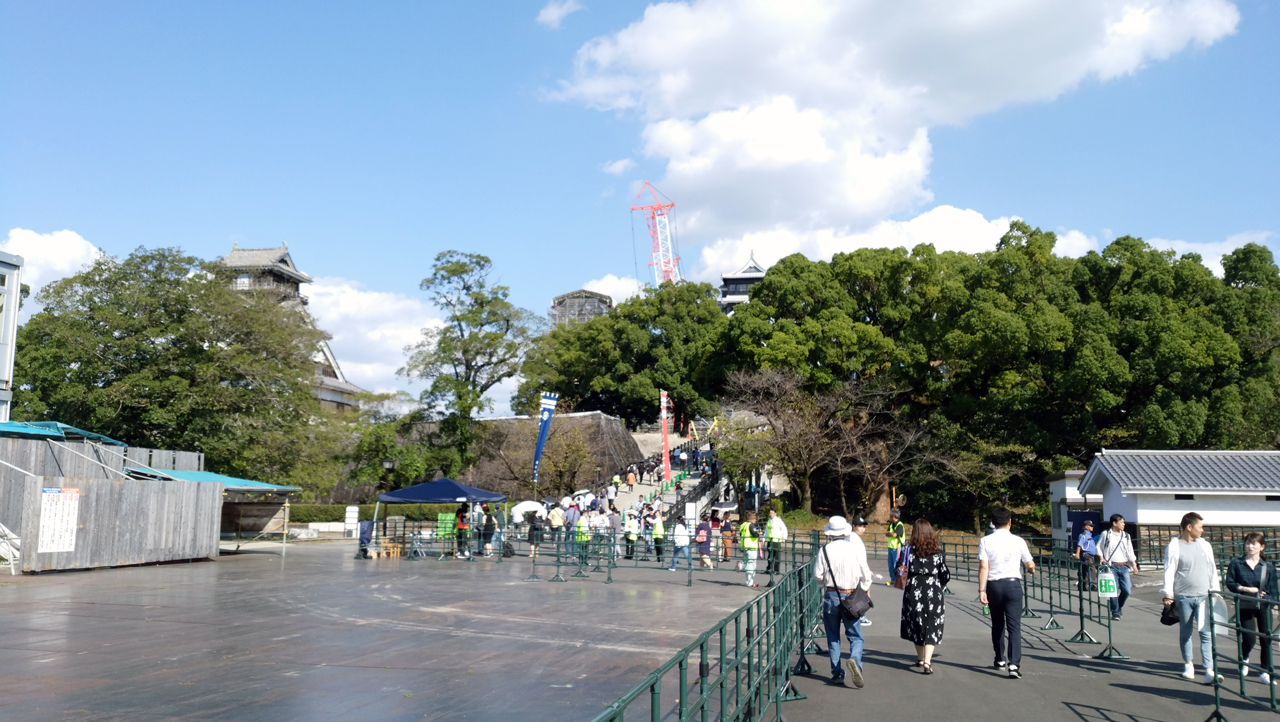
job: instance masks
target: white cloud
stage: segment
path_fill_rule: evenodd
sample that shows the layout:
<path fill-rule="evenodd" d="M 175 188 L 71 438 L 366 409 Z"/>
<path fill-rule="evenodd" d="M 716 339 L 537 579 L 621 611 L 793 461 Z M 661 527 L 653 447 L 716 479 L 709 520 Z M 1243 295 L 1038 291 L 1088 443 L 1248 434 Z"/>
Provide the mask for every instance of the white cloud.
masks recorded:
<path fill-rule="evenodd" d="M 359 282 L 335 277 L 323 277 L 306 286 L 304 292 L 310 299 L 309 309 L 318 327 L 332 335 L 330 346 L 349 381 L 371 391 L 390 392 L 410 389 L 409 383 L 395 375 L 406 359 L 403 348 L 419 340 L 422 328 L 442 324 L 433 308 L 423 301 L 400 294 L 366 290 Z"/>
<path fill-rule="evenodd" d="M 582 288 L 588 290 L 608 295 L 613 299 L 615 305 L 629 298 L 640 294 L 643 289 L 643 283 L 632 277 L 618 277 L 613 274 L 608 274 L 602 278 L 591 280 L 583 284 Z"/>
<path fill-rule="evenodd" d="M 99 251 L 95 246 L 73 231 L 64 230 L 43 234 L 27 229 L 15 228 L 10 230 L 6 239 L 0 242 L 0 251 L 22 256 L 24 260 L 22 282 L 30 286 L 33 293 L 49 282 L 75 274 L 97 257 Z"/>
<path fill-rule="evenodd" d="M 576 0 L 550 0 L 540 11 L 536 18 L 536 22 L 550 28 L 559 28 L 564 18 L 573 13 L 583 9 L 582 5 Z"/>
<path fill-rule="evenodd" d="M 861 248 L 912 248 L 919 244 L 932 244 L 938 252 L 953 251 L 974 253 L 993 250 L 1014 218 L 1002 217 L 988 220 L 976 211 L 943 205 L 934 208 L 907 221 L 882 221 L 866 232 L 841 235 L 826 229 L 802 233 L 783 228 L 749 233 L 740 238 L 719 240 L 703 247 L 696 267 L 691 276 L 694 280 L 718 283 L 721 275 L 737 269 L 752 255 L 767 268 L 788 255 L 799 252 L 813 259 L 830 260 L 834 254 Z M 1275 234 L 1265 231 L 1249 231 L 1232 235 L 1222 241 L 1196 242 L 1155 238 L 1146 240 L 1154 248 L 1161 250 L 1171 249 L 1179 255 L 1190 253 L 1200 254 L 1204 265 L 1220 278 L 1223 274 L 1221 257 L 1248 243 L 1264 244 Z M 1091 251 L 1100 251 L 1114 238 L 1106 238 L 1102 241 L 1079 230 L 1059 228 L 1054 253 L 1059 256 L 1080 257 Z"/>
<path fill-rule="evenodd" d="M 785 228 L 749 233 L 740 238 L 719 240 L 704 247 L 692 276 L 697 280 L 718 283 L 721 274 L 733 271 L 745 263 L 752 254 L 762 265 L 771 266 L 783 257 L 798 252 L 815 259 L 829 260 L 835 253 L 848 252 L 858 248 L 903 247 L 910 249 L 921 243 L 932 244 L 938 252 L 950 251 L 979 252 L 994 249 L 998 240 L 1009 228 L 1010 218 L 986 219 L 976 211 L 943 205 L 934 208 L 907 221 L 882 221 L 865 232 L 840 235 L 829 229 L 799 232 Z"/>
<path fill-rule="evenodd" d="M 635 162 L 630 158 L 626 158 L 615 161 L 606 162 L 601 169 L 606 173 L 616 175 L 620 175 L 627 172 L 635 167 Z"/>
<path fill-rule="evenodd" d="M 696 0 L 651 5 L 629 28 L 587 42 L 578 50 L 573 73 L 551 96 L 601 109 L 634 113 L 646 123 L 641 135 L 645 155 L 666 162 L 665 176 L 658 185 L 676 202 L 684 243 L 704 243 L 768 233 L 775 244 L 820 245 L 824 236 L 838 244 L 875 231 L 886 219 L 932 202 L 927 183 L 932 154 L 928 131 L 938 124 L 957 124 L 1012 104 L 1050 100 L 1090 79 L 1107 80 L 1134 72 L 1192 46 L 1205 47 L 1234 32 L 1241 15 L 1230 0 L 1132 0 L 1123 4 L 1102 0 L 993 0 L 959 3 L 948 0 L 908 0 L 892 3 L 838 0 L 794 0 L 784 3 Z"/>

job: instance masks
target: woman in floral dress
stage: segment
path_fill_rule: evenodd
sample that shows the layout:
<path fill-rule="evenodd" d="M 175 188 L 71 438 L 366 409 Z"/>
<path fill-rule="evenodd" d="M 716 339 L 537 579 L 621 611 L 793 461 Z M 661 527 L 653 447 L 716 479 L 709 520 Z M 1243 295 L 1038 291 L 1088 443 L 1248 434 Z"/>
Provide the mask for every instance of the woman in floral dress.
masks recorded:
<path fill-rule="evenodd" d="M 909 546 L 908 581 L 903 593 L 900 634 L 902 639 L 910 641 L 915 645 L 917 656 L 916 666 L 920 666 L 924 674 L 933 674 L 931 662 L 935 647 L 942 640 L 945 612 L 944 589 L 950 577 L 938 537 L 928 520 L 918 518 L 913 525 Z"/>

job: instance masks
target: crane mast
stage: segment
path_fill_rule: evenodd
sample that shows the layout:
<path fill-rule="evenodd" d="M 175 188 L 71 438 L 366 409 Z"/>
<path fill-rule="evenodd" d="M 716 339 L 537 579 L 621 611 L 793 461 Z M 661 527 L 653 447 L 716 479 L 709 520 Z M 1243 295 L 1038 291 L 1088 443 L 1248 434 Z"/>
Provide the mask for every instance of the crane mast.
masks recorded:
<path fill-rule="evenodd" d="M 663 203 L 651 185 L 646 180 L 631 209 L 645 211 L 646 221 L 651 236 L 653 247 L 650 265 L 654 270 L 655 287 L 665 282 L 677 282 L 681 280 L 678 265 L 679 258 L 674 256 L 670 222 L 670 218 L 667 211 L 674 207 L 674 203 Z M 640 205 L 646 190 L 653 199 L 653 203 Z"/>

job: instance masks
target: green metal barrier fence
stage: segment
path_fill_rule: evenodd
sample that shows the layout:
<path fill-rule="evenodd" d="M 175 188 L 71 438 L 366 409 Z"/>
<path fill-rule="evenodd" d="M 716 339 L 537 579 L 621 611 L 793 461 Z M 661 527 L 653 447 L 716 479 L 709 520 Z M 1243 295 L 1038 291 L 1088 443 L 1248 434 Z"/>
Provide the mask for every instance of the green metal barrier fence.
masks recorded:
<path fill-rule="evenodd" d="M 1260 647 L 1273 650 L 1277 642 L 1276 615 L 1280 608 L 1280 602 L 1223 591 L 1210 593 L 1209 600 L 1220 599 L 1229 607 L 1229 617 L 1224 621 L 1218 621 L 1213 613 L 1207 613 L 1212 640 L 1214 681 L 1214 710 L 1205 721 L 1219 720 L 1224 722 L 1229 719 L 1223 714 L 1222 693 L 1224 688 L 1236 696 L 1274 713 L 1280 713 L 1280 701 L 1277 696 L 1274 659 L 1267 655 L 1267 664 L 1249 664 L 1256 677 L 1259 672 L 1267 674 L 1273 681 L 1269 684 L 1253 688 L 1266 691 L 1262 696 L 1250 693 L 1250 684 L 1244 676 L 1238 674 L 1243 656 L 1243 646 L 1246 638 L 1251 635 Z M 1225 627 L 1234 637 L 1234 644 L 1228 644 L 1226 651 L 1220 650 L 1217 633 Z M 1241 609 L 1255 610 L 1253 627 L 1246 627 L 1241 620 Z M 1235 683 L 1229 683 L 1223 679 L 1224 673 L 1237 672 Z M 1223 663 L 1227 665 L 1226 669 L 1221 668 Z"/>
<path fill-rule="evenodd" d="M 646 677 L 641 683 L 606 708 L 593 722 L 621 722 L 626 718 L 651 720 L 746 722 L 782 718 L 782 702 L 804 698 L 790 683 L 795 672 L 790 664 L 793 653 L 803 655 L 808 632 L 821 612 L 821 585 L 813 578 L 811 557 L 781 577 L 774 586 L 742 607 L 703 634 Z"/>
<path fill-rule="evenodd" d="M 1103 649 L 1095 658 L 1108 659 L 1129 659 L 1112 644 L 1112 621 L 1108 601 L 1100 596 L 1095 584 L 1098 567 L 1060 553 L 1032 551 L 1032 557 L 1037 569 L 1034 574 L 1023 573 L 1023 618 L 1043 618 L 1032 608 L 1031 601 L 1047 604 L 1049 616 L 1041 630 L 1063 630 L 1057 616 L 1076 616 L 1079 630 L 1065 642 L 1079 644 L 1101 644 L 1087 629 L 1086 622 L 1091 622 L 1104 628 L 1107 642 Z M 979 576 L 978 545 L 969 543 L 943 543 L 943 553 L 953 579 L 977 583 Z"/>

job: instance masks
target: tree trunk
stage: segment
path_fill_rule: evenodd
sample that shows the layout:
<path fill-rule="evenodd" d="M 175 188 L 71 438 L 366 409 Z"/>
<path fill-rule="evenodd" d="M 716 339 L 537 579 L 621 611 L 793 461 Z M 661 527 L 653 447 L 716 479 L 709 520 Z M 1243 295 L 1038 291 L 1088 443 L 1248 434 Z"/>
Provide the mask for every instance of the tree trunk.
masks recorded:
<path fill-rule="evenodd" d="M 889 519 L 889 513 L 892 507 L 892 500 L 888 484 L 882 479 L 877 479 L 867 491 L 867 499 L 870 506 L 868 510 L 868 522 L 873 523 L 887 523 Z"/>
<path fill-rule="evenodd" d="M 811 483 L 810 474 L 807 473 L 803 478 L 803 483 L 795 483 L 800 494 L 800 501 L 802 510 L 808 513 L 812 513 L 812 506 Z"/>

